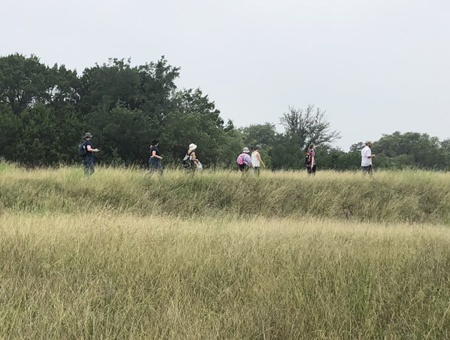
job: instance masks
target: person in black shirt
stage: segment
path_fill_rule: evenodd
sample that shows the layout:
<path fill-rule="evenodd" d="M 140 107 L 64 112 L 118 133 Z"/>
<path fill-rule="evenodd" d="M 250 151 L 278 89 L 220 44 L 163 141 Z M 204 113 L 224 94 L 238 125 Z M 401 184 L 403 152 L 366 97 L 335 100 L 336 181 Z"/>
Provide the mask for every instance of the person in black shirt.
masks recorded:
<path fill-rule="evenodd" d="M 159 141 L 154 139 L 151 143 L 150 148 L 149 169 L 150 173 L 157 171 L 162 175 L 163 173 L 163 168 L 161 164 L 161 160 L 163 159 L 160 155 L 159 148 L 158 150 Z"/>
<path fill-rule="evenodd" d="M 83 157 L 83 161 L 84 173 L 87 177 L 88 176 L 92 175 L 94 172 L 94 157 L 93 153 L 95 153 L 99 152 L 99 149 L 95 148 L 96 149 L 92 148 L 92 144 L 91 141 L 92 137 L 93 137 L 91 133 L 87 132 L 84 137 L 85 141 L 83 143 L 85 150 L 85 154 Z"/>

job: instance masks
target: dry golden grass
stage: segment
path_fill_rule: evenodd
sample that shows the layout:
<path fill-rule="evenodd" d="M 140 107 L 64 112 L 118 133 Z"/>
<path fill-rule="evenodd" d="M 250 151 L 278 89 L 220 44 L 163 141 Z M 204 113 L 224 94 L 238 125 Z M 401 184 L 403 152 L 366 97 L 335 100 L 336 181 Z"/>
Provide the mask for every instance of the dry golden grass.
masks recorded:
<path fill-rule="evenodd" d="M 189 220 L 172 217 L 141 217 L 94 211 L 80 215 L 54 214 L 3 214 L 0 218 L 1 232 L 0 249 L 0 338 L 9 339 L 445 339 L 450 337 L 450 252 L 449 247 L 450 235 L 446 227 L 424 225 L 344 223 L 313 219 L 294 220 L 273 218 L 194 218 Z"/>
<path fill-rule="evenodd" d="M 167 171 L 163 178 L 148 175 L 143 170 L 101 168 L 89 179 L 83 177 L 81 169 L 75 168 L 46 169 L 29 171 L 5 166 L 0 171 L 0 211 L 57 212 L 75 213 L 84 212 L 83 203 L 88 199 L 92 209 L 117 211 L 142 215 L 165 215 L 186 217 L 192 215 L 243 215 L 298 218 L 313 217 L 370 222 L 397 222 L 450 224 L 450 174 L 415 171 L 395 172 L 379 172 L 372 178 L 363 176 L 359 173 L 320 172 L 315 178 L 310 178 L 303 172 L 264 172 L 261 177 L 223 171 L 201 173 L 191 176 L 179 171 Z"/>
<path fill-rule="evenodd" d="M 30 171 L 0 163 L 0 339 L 332 339 L 450 339 L 450 333 L 450 203 L 450 174 L 414 171 L 377 173 L 373 179 L 357 173 L 320 172 L 314 179 L 301 172 L 263 172 L 261 178 L 223 171 L 198 173 L 194 177 L 178 171 L 169 171 L 162 177 L 149 175 L 138 169 L 99 168 L 91 178 L 84 178 L 80 168 L 43 169 Z"/>

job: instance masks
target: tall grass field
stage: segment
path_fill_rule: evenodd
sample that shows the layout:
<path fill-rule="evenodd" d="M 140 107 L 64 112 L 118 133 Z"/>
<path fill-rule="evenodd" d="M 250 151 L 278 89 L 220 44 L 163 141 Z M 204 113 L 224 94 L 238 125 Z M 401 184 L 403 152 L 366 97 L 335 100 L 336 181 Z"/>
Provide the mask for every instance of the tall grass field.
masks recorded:
<path fill-rule="evenodd" d="M 92 177 L 85 179 L 81 169 L 66 167 L 28 171 L 8 164 L 0 164 L 0 339 L 319 339 L 450 339 L 450 174 L 414 171 L 376 173 L 373 178 L 356 173 L 319 172 L 313 179 L 300 172 L 263 172 L 260 177 L 222 171 L 188 174 L 169 170 L 162 177 L 134 169 L 98 168 Z"/>

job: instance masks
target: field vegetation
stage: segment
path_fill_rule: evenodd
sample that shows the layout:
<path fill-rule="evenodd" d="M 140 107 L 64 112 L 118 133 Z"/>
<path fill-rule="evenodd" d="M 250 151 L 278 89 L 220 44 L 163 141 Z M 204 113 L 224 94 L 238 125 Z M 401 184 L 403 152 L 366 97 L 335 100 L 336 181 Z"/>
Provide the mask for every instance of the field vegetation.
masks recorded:
<path fill-rule="evenodd" d="M 150 215 L 161 214 L 186 218 L 221 215 L 295 218 L 310 217 L 352 220 L 371 222 L 400 222 L 446 224 L 450 223 L 450 174 L 421 171 L 385 171 L 377 173 L 374 178 L 364 177 L 358 172 L 320 172 L 315 178 L 309 178 L 305 172 L 264 172 L 261 177 L 243 176 L 235 171 L 206 171 L 190 177 L 181 171 L 169 171 L 161 178 L 136 169 L 129 170 L 109 168 L 100 168 L 92 178 L 84 178 L 79 168 L 64 167 L 52 170 L 46 169 L 29 171 L 4 165 L 0 178 L 0 209 L 9 211 L 81 213 L 86 211 L 86 204 L 90 205 L 90 210 L 107 210 L 123 213 L 127 212 L 139 215 Z"/>
<path fill-rule="evenodd" d="M 243 176 L 234 172 L 206 172 L 193 176 L 170 170 L 162 177 L 149 175 L 138 169 L 99 168 L 91 178 L 84 178 L 80 168 L 45 169 L 29 171 L 0 163 L 0 339 L 446 339 L 450 338 L 450 234 L 448 230 L 450 205 L 450 174 L 428 172 L 378 172 L 372 179 L 357 173 L 320 172 L 314 179 L 297 172 L 264 172 L 261 177 Z"/>

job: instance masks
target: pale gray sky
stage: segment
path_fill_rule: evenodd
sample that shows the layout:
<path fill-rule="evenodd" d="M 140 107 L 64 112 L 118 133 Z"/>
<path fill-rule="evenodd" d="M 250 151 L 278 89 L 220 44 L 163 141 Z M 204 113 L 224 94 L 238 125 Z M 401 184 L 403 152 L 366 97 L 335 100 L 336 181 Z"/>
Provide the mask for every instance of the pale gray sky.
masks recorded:
<path fill-rule="evenodd" d="M 289 105 L 302 108 L 311 103 L 326 110 L 333 128 L 341 131 L 343 138 L 335 144 L 346 149 L 354 142 L 380 138 L 383 133 L 414 131 L 423 132 L 449 139 L 450 111 L 450 1 L 441 0 L 158 0 L 101 1 L 97 0 L 0 0 L 0 56 L 12 53 L 35 54 L 48 64 L 60 63 L 81 72 L 85 67 L 108 61 L 108 57 L 131 58 L 133 64 L 155 61 L 164 54 L 171 65 L 181 66 L 181 77 L 176 84 L 180 87 L 200 88 L 214 100 L 224 119 L 232 119 L 237 126 L 268 122 L 279 123 L 279 118 Z"/>

